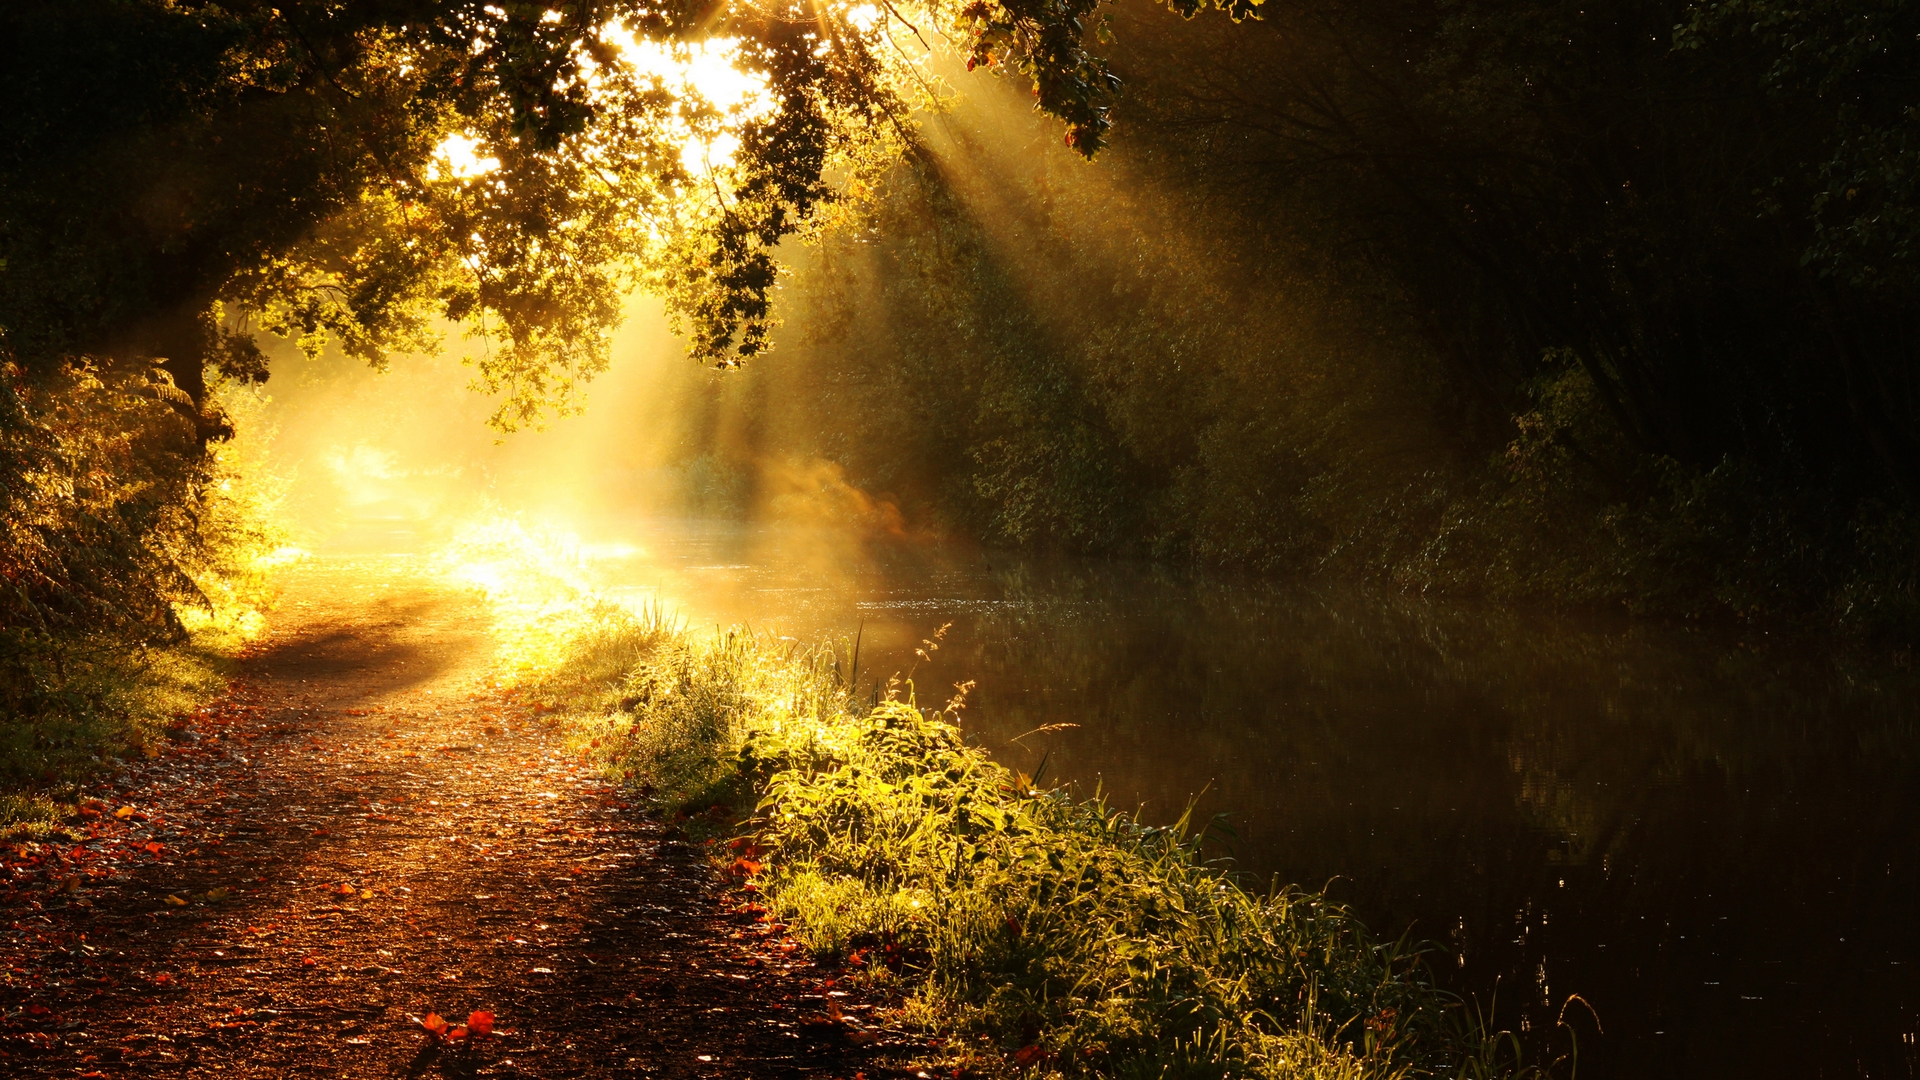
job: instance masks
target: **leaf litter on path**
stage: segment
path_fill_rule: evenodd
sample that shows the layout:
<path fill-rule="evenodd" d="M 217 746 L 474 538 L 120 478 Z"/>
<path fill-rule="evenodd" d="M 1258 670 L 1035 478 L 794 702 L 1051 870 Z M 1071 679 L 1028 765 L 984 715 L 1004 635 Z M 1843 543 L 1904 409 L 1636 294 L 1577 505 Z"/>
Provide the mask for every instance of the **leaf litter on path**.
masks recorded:
<path fill-rule="evenodd" d="M 418 583 L 374 591 L 356 588 L 373 576 L 405 579 L 404 560 L 316 563 L 293 573 L 285 623 L 251 652 L 227 695 L 181 719 L 162 757 L 132 765 L 91 792 L 64 838 L 0 844 L 0 1075 L 280 1077 L 305 1074 L 572 1077 L 884 1076 L 897 1071 L 899 1039 L 848 1019 L 857 1006 L 773 926 L 739 927 L 739 894 L 711 869 L 704 851 L 631 807 L 579 762 L 560 753 L 548 719 L 490 685 L 487 641 L 470 597 Z"/>

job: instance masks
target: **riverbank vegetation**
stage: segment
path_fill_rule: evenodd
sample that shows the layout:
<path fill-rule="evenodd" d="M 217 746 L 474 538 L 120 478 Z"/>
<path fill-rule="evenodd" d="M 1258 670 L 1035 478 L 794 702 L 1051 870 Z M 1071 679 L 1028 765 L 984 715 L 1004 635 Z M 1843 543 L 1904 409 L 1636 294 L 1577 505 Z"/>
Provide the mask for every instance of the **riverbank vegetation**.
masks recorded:
<path fill-rule="evenodd" d="M 449 547 L 442 568 L 486 592 L 510 657 L 540 657 L 518 669 L 519 692 L 566 726 L 572 745 L 700 839 L 770 919 L 846 976 L 896 988 L 904 1003 L 897 1021 L 934 1039 L 933 1059 L 983 1075 L 1321 1077 L 1506 1076 L 1533 1074 L 1513 1059 L 1518 1042 L 1491 1033 L 1478 1012 L 1434 986 L 1417 945 L 1375 940 L 1345 909 L 1320 895 L 1242 879 L 1207 857 L 1206 830 L 1187 820 L 1153 828 L 1102 801 L 1002 767 L 964 734 L 965 686 L 939 707 L 922 708 L 911 680 L 863 681 L 855 649 L 812 647 L 739 629 L 697 637 L 653 613 L 639 618 L 580 589 L 559 539 L 502 522 Z"/>

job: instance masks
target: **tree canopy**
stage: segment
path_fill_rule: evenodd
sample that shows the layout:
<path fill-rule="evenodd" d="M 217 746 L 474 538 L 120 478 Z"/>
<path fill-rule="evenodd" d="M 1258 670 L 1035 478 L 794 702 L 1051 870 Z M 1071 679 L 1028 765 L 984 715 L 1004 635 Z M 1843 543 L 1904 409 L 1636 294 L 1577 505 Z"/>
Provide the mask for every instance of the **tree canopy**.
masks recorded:
<path fill-rule="evenodd" d="M 1003 64 L 1031 81 L 1038 106 L 1065 122 L 1067 143 L 1089 156 L 1102 145 L 1115 79 L 1085 45 L 1098 0 L 977 0 L 964 6 L 720 0 L 276 0 L 19 0 L 0 15 L 0 347 L 27 373 L 48 372 L 70 357 L 156 365 L 199 412 L 202 439 L 220 434 L 220 419 L 205 412 L 205 368 L 242 380 L 264 380 L 267 363 L 249 331 L 256 326 L 316 348 L 328 339 L 369 362 L 430 344 L 436 317 L 462 322 L 485 340 L 479 382 L 503 398 L 495 423 L 508 429 L 568 400 L 577 382 L 602 368 L 623 295 L 641 285 L 665 295 L 698 357 L 725 364 L 766 347 L 775 245 L 811 223 L 842 181 L 909 145 L 913 53 L 937 32 L 979 64 Z M 684 57 L 705 43 L 722 43 L 754 100 L 725 104 L 651 57 Z"/>

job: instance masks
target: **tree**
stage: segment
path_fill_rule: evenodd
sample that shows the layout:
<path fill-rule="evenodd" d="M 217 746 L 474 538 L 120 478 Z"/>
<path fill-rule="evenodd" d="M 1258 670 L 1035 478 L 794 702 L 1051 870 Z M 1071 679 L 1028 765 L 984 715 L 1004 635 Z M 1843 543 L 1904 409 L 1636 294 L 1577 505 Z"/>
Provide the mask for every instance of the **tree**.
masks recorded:
<path fill-rule="evenodd" d="M 258 326 L 316 348 L 329 339 L 370 362 L 430 343 L 434 316 L 465 323 L 487 341 L 479 381 L 504 397 L 494 422 L 507 429 L 568 402 L 575 383 L 602 368 L 623 293 L 640 284 L 666 294 L 698 357 L 726 364 L 765 348 L 776 248 L 835 197 L 827 175 L 859 170 L 910 142 L 900 43 L 938 25 L 982 63 L 1005 62 L 1033 81 L 1039 106 L 1067 121 L 1069 143 L 1090 156 L 1101 144 L 1113 78 L 1083 46 L 1084 22 L 1099 0 L 975 2 L 960 10 L 779 1 L 762 5 L 716 0 L 497 0 L 17 0 L 0 17 L 0 346 L 25 373 L 50 372 L 72 357 L 162 370 L 207 440 L 222 430 L 206 403 L 206 369 L 244 380 L 264 380 L 267 366 L 248 330 Z M 727 43 L 733 64 L 760 87 L 753 106 L 727 109 L 645 58 L 706 43 Z M 738 139 L 730 160 L 696 160 L 723 133 Z"/>

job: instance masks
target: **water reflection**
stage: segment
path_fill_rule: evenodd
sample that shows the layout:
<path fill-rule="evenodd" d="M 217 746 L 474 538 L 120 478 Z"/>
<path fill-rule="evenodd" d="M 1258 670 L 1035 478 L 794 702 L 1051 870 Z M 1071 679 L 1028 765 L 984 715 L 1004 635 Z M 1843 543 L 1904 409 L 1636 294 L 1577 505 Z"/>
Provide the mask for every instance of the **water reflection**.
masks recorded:
<path fill-rule="evenodd" d="M 1048 755 L 1048 771 L 1167 819 L 1204 788 L 1201 810 L 1229 812 L 1241 869 L 1332 889 L 1381 933 L 1431 939 L 1445 950 L 1434 962 L 1459 990 L 1487 999 L 1497 985 L 1502 1019 L 1541 1036 L 1573 993 L 1592 1003 L 1606 1035 L 1580 1015 L 1581 1076 L 1913 1076 L 1920 1019 L 1920 932 L 1914 921 L 1920 827 L 1920 687 L 1909 673 L 1830 650 L 1678 628 L 1540 615 L 1352 590 L 1201 579 L 1136 566 L 904 554 L 843 560 L 788 556 L 767 535 L 733 529 L 648 527 L 645 557 L 609 565 L 613 583 L 631 594 L 675 601 L 694 623 L 742 622 L 805 639 L 861 634 L 865 678 L 911 673 L 923 699 L 943 699 L 961 678 L 978 680 L 968 720 L 973 736 L 1022 769 Z M 926 663 L 912 657 L 918 639 L 951 621 L 945 647 Z M 1046 724 L 1079 727 L 1009 742 Z"/>

